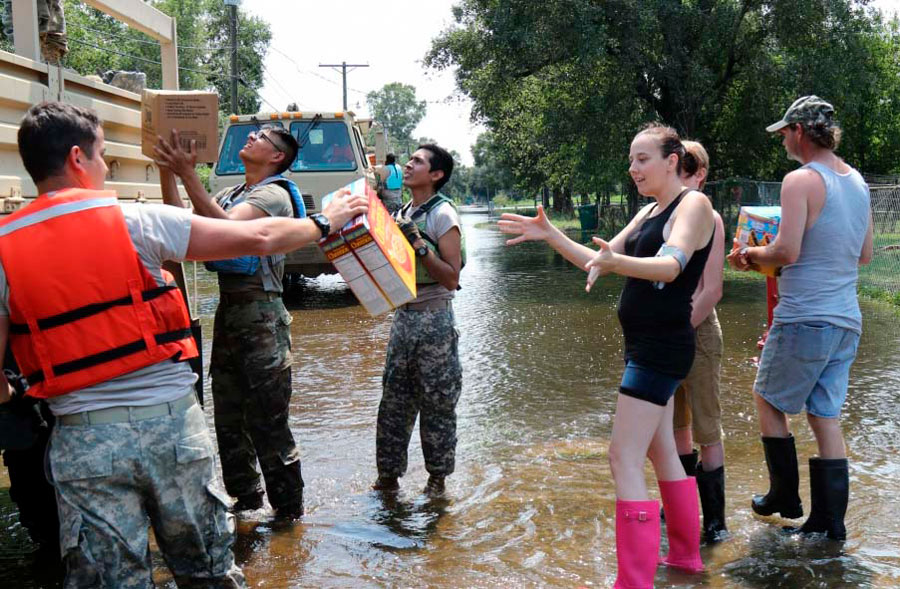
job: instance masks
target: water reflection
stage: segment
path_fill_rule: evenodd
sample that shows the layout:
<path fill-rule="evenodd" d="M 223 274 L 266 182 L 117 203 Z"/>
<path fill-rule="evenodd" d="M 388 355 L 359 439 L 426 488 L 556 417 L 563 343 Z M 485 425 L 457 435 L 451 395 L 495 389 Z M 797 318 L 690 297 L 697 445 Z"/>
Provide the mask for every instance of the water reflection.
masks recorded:
<path fill-rule="evenodd" d="M 621 335 L 614 311 L 621 281 L 606 277 L 589 293 L 584 292 L 584 275 L 540 244 L 506 248 L 498 231 L 474 227 L 486 218 L 465 216 L 469 257 L 456 303 L 464 381 L 459 413 L 458 470 L 448 479 L 446 500 L 435 502 L 421 494 L 426 478 L 417 434 L 410 447 L 410 469 L 397 495 L 386 496 L 369 490 L 375 478 L 375 422 L 390 319 L 368 317 L 338 278 L 324 277 L 309 281 L 285 298 L 293 316 L 294 390 L 291 424 L 302 451 L 307 516 L 294 525 L 277 525 L 268 509 L 242 516 L 235 552 L 252 586 L 291 587 L 602 587 L 611 585 L 615 574 L 614 491 L 607 461 L 607 444 L 622 365 Z M 755 372 L 756 343 L 765 320 L 764 285 L 758 280 L 729 280 L 718 312 L 725 338 L 722 381 L 726 456 L 727 514 L 732 540 L 701 550 L 708 572 L 694 576 L 659 568 L 656 585 L 727 587 L 888 587 L 900 585 L 900 434 L 900 404 L 895 401 L 900 385 L 900 338 L 895 311 L 875 303 L 864 303 L 865 327 L 845 409 L 844 424 L 851 460 L 851 499 L 847 518 L 848 540 L 843 545 L 781 535 L 782 519 L 754 517 L 749 507 L 750 495 L 766 489 L 766 472 L 750 389 Z M 803 418 L 793 420 L 801 466 L 801 497 L 809 510 L 807 458 L 815 453 L 815 441 Z M 0 556 L 0 585 L 38 586 L 23 563 Z M 216 300 L 215 279 L 201 273 L 200 306 L 208 339 Z M 0 546 L 27 546 L 1 504 Z M 161 585 L 172 583 L 161 568 L 156 578 Z"/>

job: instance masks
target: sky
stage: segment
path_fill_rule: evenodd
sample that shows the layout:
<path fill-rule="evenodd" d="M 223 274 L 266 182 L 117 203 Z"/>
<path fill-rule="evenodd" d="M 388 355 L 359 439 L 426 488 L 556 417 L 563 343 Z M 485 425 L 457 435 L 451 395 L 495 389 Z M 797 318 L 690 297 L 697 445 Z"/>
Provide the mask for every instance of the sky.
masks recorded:
<path fill-rule="evenodd" d="M 456 0 L 427 0 L 423 2 L 388 0 L 331 0 L 327 2 L 303 0 L 242 0 L 243 9 L 269 23 L 272 33 L 270 49 L 265 61 L 266 74 L 261 96 L 277 110 L 282 110 L 289 102 L 296 101 L 303 110 L 340 110 L 342 106 L 342 85 L 340 73 L 329 68 L 319 68 L 320 64 L 348 63 L 369 65 L 348 72 L 348 108 L 361 116 L 369 116 L 365 94 L 393 81 L 415 86 L 418 99 L 427 101 L 427 114 L 413 134 L 417 137 L 426 136 L 459 153 L 465 165 L 472 165 L 471 146 L 484 127 L 470 123 L 471 102 L 456 90 L 452 71 L 427 70 L 422 62 L 433 38 L 453 24 L 451 9 Z M 873 0 L 872 5 L 891 15 L 900 12 L 900 0 Z"/>
<path fill-rule="evenodd" d="M 452 72 L 427 70 L 422 62 L 433 38 L 452 24 L 452 0 L 427 0 L 423 2 L 336 0 L 325 2 L 302 0 L 242 0 L 242 9 L 268 22 L 272 32 L 270 49 L 265 61 L 266 74 L 261 96 L 281 111 L 289 102 L 296 101 L 302 110 L 342 110 L 342 85 L 340 72 L 318 65 L 342 63 L 369 65 L 348 72 L 348 109 L 362 116 L 370 115 L 365 98 L 367 92 L 382 88 L 386 83 L 399 82 L 415 86 L 418 100 L 427 100 L 427 114 L 414 132 L 415 137 L 429 136 L 443 146 L 458 151 L 464 165 L 472 165 L 470 148 L 483 128 L 470 122 L 471 102 L 456 91 Z M 270 109 L 264 102 L 262 109 Z"/>

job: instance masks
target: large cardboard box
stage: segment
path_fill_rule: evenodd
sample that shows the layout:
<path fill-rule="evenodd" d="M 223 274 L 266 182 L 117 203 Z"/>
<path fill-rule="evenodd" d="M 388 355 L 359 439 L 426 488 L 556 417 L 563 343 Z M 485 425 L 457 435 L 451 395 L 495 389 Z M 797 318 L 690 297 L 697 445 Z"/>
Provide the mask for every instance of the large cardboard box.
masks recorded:
<path fill-rule="evenodd" d="M 360 215 L 346 224 L 341 230 L 322 240 L 319 244 L 327 259 L 333 263 L 360 302 L 372 316 L 378 316 L 416 298 L 415 261 L 413 249 L 364 177 L 342 187 L 354 194 L 364 194 L 368 197 L 369 210 L 366 215 Z M 323 197 L 323 206 L 329 202 L 340 191 L 335 191 Z"/>
<path fill-rule="evenodd" d="M 750 247 L 767 245 L 774 241 L 777 234 L 781 218 L 781 206 L 741 206 L 735 237 L 741 245 Z M 754 265 L 752 269 L 770 277 L 778 276 L 780 267 Z"/>
<path fill-rule="evenodd" d="M 218 96 L 215 92 L 156 90 L 144 90 L 142 94 L 142 154 L 151 158 L 155 157 L 153 149 L 159 135 L 169 141 L 172 129 L 178 129 L 181 145 L 185 150 L 189 149 L 191 140 L 196 141 L 197 161 L 201 163 L 216 161 L 218 148 Z"/>

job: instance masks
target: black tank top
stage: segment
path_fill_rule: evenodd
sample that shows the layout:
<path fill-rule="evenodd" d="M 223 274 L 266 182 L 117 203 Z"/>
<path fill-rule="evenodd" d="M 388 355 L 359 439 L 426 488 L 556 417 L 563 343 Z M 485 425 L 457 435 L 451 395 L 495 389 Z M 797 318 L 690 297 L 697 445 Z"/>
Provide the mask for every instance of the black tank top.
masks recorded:
<path fill-rule="evenodd" d="M 686 377 L 692 365 L 695 345 L 694 330 L 690 322 L 693 294 L 702 275 L 713 241 L 712 235 L 709 244 L 694 252 L 686 267 L 675 280 L 658 290 L 651 281 L 628 277 L 619 299 L 618 314 L 625 338 L 625 360 L 679 379 Z M 688 190 L 685 190 L 657 216 L 645 219 L 628 237 L 624 247 L 626 255 L 637 257 L 654 257 L 664 242 L 662 230 Z"/>

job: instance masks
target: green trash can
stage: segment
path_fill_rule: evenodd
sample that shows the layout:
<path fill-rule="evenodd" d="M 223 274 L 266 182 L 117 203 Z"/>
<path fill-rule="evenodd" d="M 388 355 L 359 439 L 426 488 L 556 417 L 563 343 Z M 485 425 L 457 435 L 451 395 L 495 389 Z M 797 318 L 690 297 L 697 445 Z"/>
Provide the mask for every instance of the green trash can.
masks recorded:
<path fill-rule="evenodd" d="M 588 205 L 583 205 L 576 207 L 578 210 L 581 229 L 585 231 L 597 229 L 599 225 L 598 212 L 598 208 L 596 204 L 590 204 Z"/>

